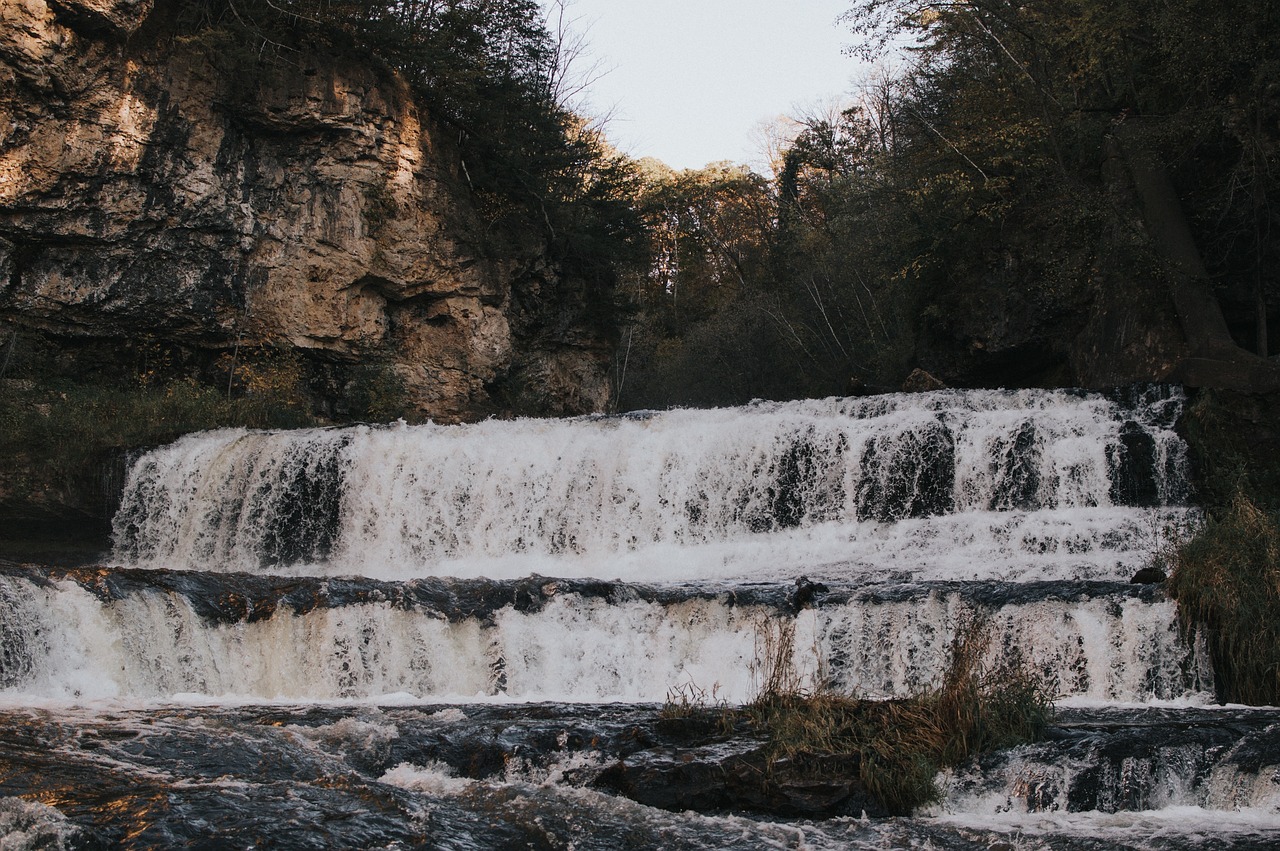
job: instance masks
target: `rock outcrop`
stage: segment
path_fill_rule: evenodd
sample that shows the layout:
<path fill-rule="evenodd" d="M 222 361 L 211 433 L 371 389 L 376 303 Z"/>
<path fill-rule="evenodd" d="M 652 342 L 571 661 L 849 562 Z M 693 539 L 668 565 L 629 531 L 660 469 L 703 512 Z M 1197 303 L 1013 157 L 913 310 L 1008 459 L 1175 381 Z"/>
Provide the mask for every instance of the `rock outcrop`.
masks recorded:
<path fill-rule="evenodd" d="M 269 347 L 299 353 L 341 392 L 343 367 L 378 358 L 395 371 L 415 415 L 453 422 L 497 413 L 570 414 L 602 410 L 609 399 L 607 334 L 592 323 L 588 284 L 561 276 L 536 236 L 511 240 L 495 251 L 481 239 L 487 225 L 473 206 L 459 156 L 403 81 L 373 64 L 303 53 L 249 75 L 209 43 L 163 35 L 163 22 L 178 0 L 9 0 L 0 6 L 0 323 L 103 352 L 147 338 L 177 344 L 208 359 L 240 347 Z"/>

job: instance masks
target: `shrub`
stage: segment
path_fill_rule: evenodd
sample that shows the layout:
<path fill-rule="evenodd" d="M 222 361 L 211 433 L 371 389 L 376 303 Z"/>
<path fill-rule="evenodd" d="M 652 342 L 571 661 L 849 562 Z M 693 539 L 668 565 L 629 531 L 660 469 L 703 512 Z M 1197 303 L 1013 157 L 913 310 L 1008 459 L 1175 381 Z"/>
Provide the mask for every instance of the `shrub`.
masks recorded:
<path fill-rule="evenodd" d="M 984 622 L 975 620 L 962 627 L 952 643 L 950 664 L 938 688 L 905 699 L 876 701 L 840 695 L 821 689 L 811 693 L 793 688 L 798 678 L 785 672 L 786 663 L 765 665 L 772 670 L 759 697 L 745 710 L 768 735 L 770 761 L 802 759 L 820 773 L 825 766 L 847 763 L 820 758 L 828 756 L 856 757 L 862 786 L 892 814 L 907 814 L 940 796 L 934 779 L 940 769 L 961 763 L 976 754 L 1034 741 L 1043 733 L 1051 716 L 1052 698 L 1042 678 L 1030 671 L 1016 656 L 990 667 L 984 661 L 990 637 Z"/>
<path fill-rule="evenodd" d="M 82 503 L 89 497 L 96 499 L 103 467 L 126 451 L 171 441 L 188 432 L 231 426 L 259 428 L 304 426 L 315 423 L 286 370 L 260 372 L 261 386 L 239 398 L 227 398 L 221 391 L 185 378 L 165 382 L 150 376 L 131 387 L 108 387 L 64 381 L 37 382 L 6 382 L 0 394 L 0 498 L 46 504 L 67 502 Z"/>
<path fill-rule="evenodd" d="M 767 739 L 761 784 L 768 786 L 775 767 L 785 765 L 791 785 L 838 785 L 856 765 L 859 785 L 890 814 L 905 815 L 940 796 L 935 779 L 941 769 L 960 764 L 975 755 L 1039 740 L 1052 715 L 1052 696 L 1042 677 L 1029 669 L 1017 655 L 1004 654 L 1004 661 L 991 665 L 986 662 L 990 636 L 984 621 L 974 620 L 962 625 L 952 643 L 949 665 L 940 683 L 934 689 L 901 700 L 866 700 L 834 693 L 820 685 L 808 689 L 793 663 L 794 621 L 785 620 L 765 626 L 757 652 L 756 669 L 761 678 L 760 694 L 743 709 L 711 708 L 699 689 L 671 691 L 663 717 L 686 719 L 715 711 L 721 731 L 734 731 L 744 719 Z"/>
<path fill-rule="evenodd" d="M 1168 590 L 1176 598 L 1185 630 L 1203 630 L 1214 665 L 1220 699 L 1229 702 L 1272 705 L 1280 704 L 1280 515 L 1263 510 L 1241 489 L 1227 507 L 1211 512 L 1200 531 L 1176 551 Z"/>
<path fill-rule="evenodd" d="M 371 361 L 358 365 L 352 372 L 343 390 L 348 397 L 352 416 L 373 422 L 388 422 L 411 414 L 411 405 L 408 392 L 402 377 L 388 361 Z"/>

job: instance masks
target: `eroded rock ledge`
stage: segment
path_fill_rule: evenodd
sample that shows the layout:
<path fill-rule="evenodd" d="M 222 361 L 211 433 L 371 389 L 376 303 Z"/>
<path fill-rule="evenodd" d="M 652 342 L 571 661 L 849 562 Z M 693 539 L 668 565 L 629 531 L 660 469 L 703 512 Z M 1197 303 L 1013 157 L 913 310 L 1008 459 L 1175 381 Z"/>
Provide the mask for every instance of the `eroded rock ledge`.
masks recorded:
<path fill-rule="evenodd" d="M 330 391 L 341 395 L 341 366 L 377 358 L 387 363 L 405 387 L 414 414 L 448 422 L 500 413 L 571 414 L 602 410 L 609 396 L 605 334 L 588 320 L 588 285 L 565 277 L 548 261 L 540 238 L 508 239 L 500 251 L 481 244 L 486 225 L 471 203 L 456 153 L 402 80 L 387 70 L 343 58 L 301 55 L 249 76 L 206 43 L 164 35 L 164 21 L 180 0 L 13 0 L 0 10 L 0 323 L 105 356 L 144 337 L 184 346 L 207 361 L 238 346 L 266 346 L 296 352 L 334 374 Z"/>

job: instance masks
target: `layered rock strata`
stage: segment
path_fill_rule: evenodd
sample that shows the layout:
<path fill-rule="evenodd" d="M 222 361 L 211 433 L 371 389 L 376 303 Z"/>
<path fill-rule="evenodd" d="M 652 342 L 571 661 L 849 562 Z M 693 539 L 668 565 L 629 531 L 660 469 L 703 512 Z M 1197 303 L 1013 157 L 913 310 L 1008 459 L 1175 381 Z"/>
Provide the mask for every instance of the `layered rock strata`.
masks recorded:
<path fill-rule="evenodd" d="M 254 346 L 300 353 L 309 363 L 334 366 L 378 359 L 395 371 L 415 415 L 453 422 L 497 413 L 562 414 L 602 410 L 609 398 L 606 341 L 587 321 L 588 286 L 560 276 L 536 234 L 485 248 L 485 224 L 471 200 L 459 155 L 401 79 L 368 63 L 303 53 L 247 73 L 214 44 L 162 34 L 177 0 L 8 0 L 0 6 L 0 324 L 79 345 L 98 342 L 97 352 L 149 338 L 211 355 Z"/>

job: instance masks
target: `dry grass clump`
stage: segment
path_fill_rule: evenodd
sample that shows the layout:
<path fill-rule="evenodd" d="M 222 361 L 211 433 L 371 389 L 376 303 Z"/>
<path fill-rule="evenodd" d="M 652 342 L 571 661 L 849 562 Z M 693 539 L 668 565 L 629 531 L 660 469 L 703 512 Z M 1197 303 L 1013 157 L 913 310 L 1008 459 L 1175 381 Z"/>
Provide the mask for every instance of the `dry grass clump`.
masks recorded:
<path fill-rule="evenodd" d="M 821 757 L 840 756 L 859 766 L 859 783 L 892 814 L 907 814 L 940 796 L 934 779 L 940 769 L 958 764 L 979 753 L 1034 741 L 1042 734 L 1050 719 L 1053 700 L 1043 680 L 1015 658 L 991 667 L 983 664 L 990 636 L 983 622 L 975 621 L 961 629 L 952 644 L 950 664 L 940 684 L 933 690 L 901 700 L 865 700 L 818 690 L 811 693 L 795 688 L 796 677 L 788 672 L 790 652 L 771 660 L 761 695 L 744 710 L 769 737 L 770 761 L 804 762 L 820 773 L 825 765 L 841 764 Z"/>
<path fill-rule="evenodd" d="M 1228 702 L 1280 706 L 1280 516 L 1261 509 L 1241 489 L 1227 508 L 1211 513 L 1202 529 L 1176 551 L 1169 589 L 1177 601 L 1184 626 L 1189 630 L 1202 628 L 1213 660 L 1220 698 Z"/>

